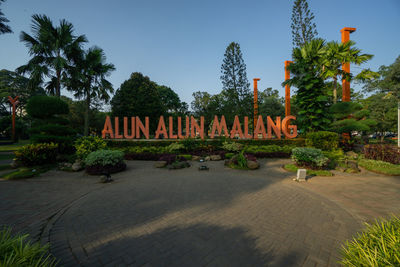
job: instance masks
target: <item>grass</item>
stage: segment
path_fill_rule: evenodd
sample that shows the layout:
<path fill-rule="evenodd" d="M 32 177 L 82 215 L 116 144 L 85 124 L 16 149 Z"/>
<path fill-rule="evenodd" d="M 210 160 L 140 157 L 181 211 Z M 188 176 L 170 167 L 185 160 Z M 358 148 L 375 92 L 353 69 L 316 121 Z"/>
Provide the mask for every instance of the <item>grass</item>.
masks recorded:
<path fill-rule="evenodd" d="M 306 171 L 307 175 L 316 176 L 333 176 L 333 175 L 330 171 L 326 170 L 318 170 L 306 169 Z M 286 164 L 285 166 L 284 164 L 284 169 L 291 172 L 297 172 L 298 168 L 299 169 L 304 167 L 299 167 L 294 164 Z"/>
<path fill-rule="evenodd" d="M 23 167 L 19 168 L 7 173 L 3 174 L 0 178 L 8 180 L 21 179 L 31 178 L 37 176 L 38 176 L 42 173 L 44 173 L 51 169 L 54 166 L 39 166 L 37 167 L 29 167 L 31 168 Z"/>
<path fill-rule="evenodd" d="M 400 174 L 400 165 L 392 164 L 387 162 L 375 160 L 364 159 L 360 159 L 358 162 L 359 166 L 360 166 L 370 171 L 382 174 L 393 176 L 399 176 Z"/>
<path fill-rule="evenodd" d="M 56 259 L 48 253 L 48 246 L 42 246 L 38 243 L 33 243 L 29 241 L 29 235 L 25 234 L 25 235 L 20 234 L 14 235 L 11 234 L 11 228 L 7 227 L 2 227 L 4 228 L 0 228 L 0 266 L 17 266 L 21 267 L 34 266 L 41 266 L 45 267 L 52 266 L 56 266 Z"/>
<path fill-rule="evenodd" d="M 0 145 L 0 152 L 12 151 L 16 151 L 17 150 L 21 147 L 25 145 L 30 143 L 30 141 L 28 140 L 23 140 L 19 142 L 11 145 Z"/>
<path fill-rule="evenodd" d="M 372 225 L 366 224 L 367 226 L 363 232 L 358 234 L 352 241 L 347 241 L 342 249 L 342 259 L 340 263 L 344 266 L 370 266 L 374 267 L 383 266 L 400 266 L 400 219 L 394 216 L 389 220 L 385 220 L 380 222 L 376 222 Z"/>

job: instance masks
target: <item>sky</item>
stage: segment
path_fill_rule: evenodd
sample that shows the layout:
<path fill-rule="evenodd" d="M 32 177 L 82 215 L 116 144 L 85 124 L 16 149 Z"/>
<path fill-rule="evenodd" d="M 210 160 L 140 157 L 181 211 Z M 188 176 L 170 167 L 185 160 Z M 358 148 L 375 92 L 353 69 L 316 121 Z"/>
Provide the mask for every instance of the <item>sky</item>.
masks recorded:
<path fill-rule="evenodd" d="M 60 19 L 65 19 L 73 24 L 77 35 L 85 34 L 89 41 L 86 47 L 99 46 L 105 51 L 108 63 L 113 63 L 116 69 L 109 78 L 116 90 L 134 72 L 140 72 L 159 84 L 169 86 L 180 96 L 181 100 L 189 103 L 193 100 L 192 93 L 196 91 L 206 91 L 212 94 L 220 93 L 222 86 L 220 79 L 223 56 L 226 48 L 232 40 L 240 44 L 250 83 L 253 78 L 261 78 L 258 86 L 259 90 L 272 87 L 284 95 L 284 89 L 281 85 L 284 79 L 284 60 L 291 60 L 292 40 L 290 25 L 293 0 L 264 0 L 260 1 L 244 0 L 126 0 L 9 0 L 0 5 L 14 33 L 0 35 L 0 69 L 13 70 L 29 61 L 28 49 L 19 40 L 20 31 L 31 33 L 31 15 L 36 14 L 47 14 L 57 25 Z M 319 37 L 326 39 L 340 41 L 340 30 L 344 27 L 354 27 L 358 29 L 350 37 L 363 52 L 375 55 L 373 59 L 360 67 L 376 70 L 382 65 L 390 65 L 400 53 L 400 0 L 308 0 L 310 9 L 314 13 Z M 352 68 L 355 74 L 359 72 L 361 68 Z"/>

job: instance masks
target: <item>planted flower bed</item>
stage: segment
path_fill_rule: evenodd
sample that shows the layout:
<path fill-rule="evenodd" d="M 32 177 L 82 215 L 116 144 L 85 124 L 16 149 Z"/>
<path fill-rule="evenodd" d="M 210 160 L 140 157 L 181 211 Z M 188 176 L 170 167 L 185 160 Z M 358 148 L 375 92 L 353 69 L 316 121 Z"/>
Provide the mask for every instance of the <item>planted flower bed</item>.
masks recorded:
<path fill-rule="evenodd" d="M 126 169 L 126 165 L 123 159 L 124 155 L 122 151 L 102 150 L 98 150 L 91 153 L 85 158 L 86 172 L 89 174 L 94 175 L 109 174 L 118 172 L 122 171 Z"/>

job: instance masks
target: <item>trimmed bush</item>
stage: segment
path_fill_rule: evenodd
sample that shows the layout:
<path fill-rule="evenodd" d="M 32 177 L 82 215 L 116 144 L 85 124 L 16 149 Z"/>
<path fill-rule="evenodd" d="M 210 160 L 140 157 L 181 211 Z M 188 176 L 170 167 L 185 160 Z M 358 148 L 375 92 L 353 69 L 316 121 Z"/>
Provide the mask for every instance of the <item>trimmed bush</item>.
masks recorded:
<path fill-rule="evenodd" d="M 302 166 L 314 168 L 320 168 L 324 167 L 328 164 L 329 160 L 327 157 L 325 157 L 320 149 L 303 147 L 301 148 L 294 148 L 292 151 L 292 159 L 295 161 L 297 165 Z"/>
<path fill-rule="evenodd" d="M 388 162 L 394 164 L 400 164 L 400 152 L 398 148 L 390 145 L 368 145 L 364 146 L 364 156 L 366 159 L 370 159 L 383 161 Z"/>
<path fill-rule="evenodd" d="M 11 233 L 11 228 L 7 227 L 3 227 L 0 231 L 0 266 L 17 266 L 22 267 L 41 266 L 45 267 L 56 266 L 56 262 L 55 258 L 48 254 L 48 246 L 42 246 L 38 243 L 33 243 L 29 241 L 29 235 L 27 234 L 23 235 L 19 234 L 13 236 Z"/>
<path fill-rule="evenodd" d="M 94 175 L 104 174 L 109 173 L 115 173 L 123 170 L 127 167 L 123 160 L 124 158 L 124 153 L 120 151 L 114 150 L 99 150 L 90 153 L 86 158 L 84 162 L 85 162 L 86 168 L 87 173 Z"/>
<path fill-rule="evenodd" d="M 29 100 L 26 106 L 26 110 L 29 115 L 35 118 L 48 119 L 46 118 L 51 117 L 55 115 L 69 114 L 69 108 L 67 103 L 57 97 L 51 96 L 32 96 Z"/>
<path fill-rule="evenodd" d="M 40 144 L 32 144 L 26 145 L 20 148 L 15 152 L 16 160 L 24 166 L 32 166 L 50 164 L 55 163 L 57 158 L 58 150 L 58 145 L 53 143 L 47 144 L 49 143 L 44 143 Z"/>
<path fill-rule="evenodd" d="M 84 160 L 90 153 L 98 150 L 105 149 L 107 145 L 105 141 L 101 138 L 96 136 L 89 136 L 87 137 L 83 137 L 76 140 L 74 145 L 76 150 L 76 154 L 78 158 Z"/>
<path fill-rule="evenodd" d="M 400 219 L 397 217 L 393 217 L 389 220 L 384 220 L 380 222 L 376 222 L 372 225 L 366 224 L 367 226 L 365 230 L 357 235 L 351 242 L 347 241 L 342 249 L 342 257 L 341 264 L 344 266 L 400 266 Z"/>
<path fill-rule="evenodd" d="M 306 140 L 306 146 L 317 148 L 326 151 L 334 150 L 338 148 L 339 142 L 339 136 L 337 133 L 326 131 L 319 131 L 317 132 L 311 132 L 307 133 Z"/>
<path fill-rule="evenodd" d="M 230 152 L 238 152 L 242 150 L 243 146 L 242 144 L 235 142 L 229 142 L 225 141 L 222 146 L 223 149 Z"/>

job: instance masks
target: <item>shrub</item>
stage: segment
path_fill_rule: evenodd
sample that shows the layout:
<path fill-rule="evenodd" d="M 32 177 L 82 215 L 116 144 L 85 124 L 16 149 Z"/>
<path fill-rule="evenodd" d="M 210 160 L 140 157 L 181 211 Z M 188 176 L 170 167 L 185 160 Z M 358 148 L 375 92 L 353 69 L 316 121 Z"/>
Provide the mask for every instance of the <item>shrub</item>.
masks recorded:
<path fill-rule="evenodd" d="M 222 146 L 223 149 L 227 151 L 234 152 L 238 152 L 242 150 L 243 146 L 242 144 L 235 142 L 229 142 L 225 141 Z"/>
<path fill-rule="evenodd" d="M 56 262 L 55 258 L 48 254 L 48 246 L 42 246 L 38 243 L 31 243 L 28 239 L 29 235 L 25 234 L 25 235 L 18 234 L 13 236 L 9 227 L 3 227 L 3 229 L 0 229 L 0 266 L 18 266 L 22 267 L 39 266 L 56 266 Z"/>
<path fill-rule="evenodd" d="M 113 173 L 121 171 L 125 169 L 126 165 L 123 160 L 125 154 L 121 151 L 115 150 L 99 150 L 92 152 L 86 157 L 85 161 L 86 167 L 86 171 L 90 174 L 98 174 Z"/>
<path fill-rule="evenodd" d="M 329 159 L 323 155 L 322 151 L 320 149 L 303 147 L 305 148 L 294 148 L 292 151 L 292 158 L 298 165 L 303 166 L 316 167 L 321 168 L 327 165 Z"/>
<path fill-rule="evenodd" d="M 400 219 L 394 216 L 389 220 L 384 220 L 380 222 L 376 222 L 372 225 L 366 224 L 367 226 L 365 230 L 357 235 L 351 242 L 347 241 L 342 249 L 342 258 L 341 263 L 345 266 L 400 266 Z"/>
<path fill-rule="evenodd" d="M 172 153 L 179 152 L 179 151 L 184 149 L 184 145 L 179 143 L 173 143 L 171 144 L 165 148 L 165 151 L 168 152 Z"/>
<path fill-rule="evenodd" d="M 84 160 L 90 153 L 98 150 L 105 149 L 107 145 L 105 141 L 101 138 L 96 136 L 89 136 L 87 137 L 83 137 L 76 140 L 74 145 L 76 150 L 76 154 L 78 158 Z"/>
<path fill-rule="evenodd" d="M 247 168 L 247 160 L 246 156 L 245 156 L 243 151 L 239 153 L 237 159 L 237 165 L 242 168 Z"/>
<path fill-rule="evenodd" d="M 15 152 L 16 160 L 24 166 L 31 166 L 49 164 L 55 163 L 56 161 L 58 150 L 58 145 L 53 143 L 47 144 L 46 142 L 41 144 L 32 144 L 26 145 L 20 148 Z"/>
<path fill-rule="evenodd" d="M 316 148 L 327 151 L 333 150 L 338 148 L 339 142 L 339 136 L 337 133 L 326 131 L 320 131 L 316 132 L 310 132 L 307 134 L 306 141 L 306 146 L 308 146 Z"/>
<path fill-rule="evenodd" d="M 394 164 L 400 164 L 400 153 L 399 149 L 393 146 L 389 145 L 367 145 L 365 146 L 364 147 L 364 156 L 366 159 L 370 159 L 383 161 L 388 162 Z"/>
<path fill-rule="evenodd" d="M 182 154 L 184 155 L 179 155 L 179 157 L 182 157 L 186 159 L 187 160 L 191 160 L 192 159 L 192 155 L 186 154 Z"/>
<path fill-rule="evenodd" d="M 232 153 L 226 153 L 225 156 L 225 158 L 230 159 L 236 154 Z"/>
<path fill-rule="evenodd" d="M 26 110 L 29 115 L 35 118 L 39 118 L 46 119 L 55 115 L 69 114 L 69 109 L 68 104 L 64 101 L 57 97 L 51 96 L 32 96 L 29 100 L 26 106 Z"/>
<path fill-rule="evenodd" d="M 176 161 L 176 157 L 177 158 L 175 154 L 166 154 L 161 156 L 160 156 L 158 160 L 161 161 L 166 161 L 168 165 L 171 164 Z"/>

